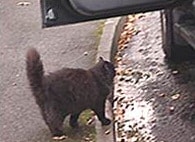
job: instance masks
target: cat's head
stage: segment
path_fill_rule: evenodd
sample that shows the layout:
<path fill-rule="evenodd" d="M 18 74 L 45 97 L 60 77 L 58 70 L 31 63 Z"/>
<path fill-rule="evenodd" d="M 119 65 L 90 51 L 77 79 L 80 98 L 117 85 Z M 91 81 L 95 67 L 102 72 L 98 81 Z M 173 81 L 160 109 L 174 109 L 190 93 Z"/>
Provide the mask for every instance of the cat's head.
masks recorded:
<path fill-rule="evenodd" d="M 115 68 L 113 64 L 111 62 L 107 61 L 104 60 L 103 57 L 99 57 L 99 61 L 102 71 L 105 75 L 107 75 L 113 79 L 115 75 Z"/>
<path fill-rule="evenodd" d="M 115 74 L 115 69 L 114 65 L 110 62 L 105 60 L 101 57 L 100 57 L 98 62 L 92 69 L 92 70 L 99 78 L 100 79 L 108 85 L 110 85 L 114 82 L 113 81 Z"/>

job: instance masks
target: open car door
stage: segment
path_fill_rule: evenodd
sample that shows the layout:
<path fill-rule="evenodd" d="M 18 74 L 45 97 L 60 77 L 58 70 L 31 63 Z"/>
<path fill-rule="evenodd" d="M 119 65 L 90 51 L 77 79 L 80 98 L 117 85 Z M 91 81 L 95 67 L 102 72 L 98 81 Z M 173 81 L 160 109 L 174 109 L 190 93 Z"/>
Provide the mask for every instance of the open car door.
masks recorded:
<path fill-rule="evenodd" d="M 41 7 L 42 15 L 43 27 L 48 27 L 52 26 L 63 25 L 72 23 L 76 23 L 85 21 L 101 19 L 110 17 L 119 16 L 136 13 L 140 12 L 144 12 L 163 9 L 171 7 L 178 5 L 185 1 L 183 0 L 41 0 Z"/>

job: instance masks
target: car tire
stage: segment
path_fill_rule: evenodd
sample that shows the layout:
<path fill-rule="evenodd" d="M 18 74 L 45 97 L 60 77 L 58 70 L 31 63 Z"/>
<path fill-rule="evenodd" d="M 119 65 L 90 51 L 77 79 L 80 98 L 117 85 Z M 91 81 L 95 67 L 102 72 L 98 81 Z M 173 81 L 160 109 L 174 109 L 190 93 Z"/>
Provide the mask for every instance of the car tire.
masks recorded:
<path fill-rule="evenodd" d="M 165 58 L 168 60 L 175 61 L 181 61 L 195 59 L 195 50 L 182 38 L 179 34 L 175 32 L 174 28 L 174 24 L 179 21 L 185 12 L 180 11 L 182 10 L 172 9 L 168 9 L 161 11 L 161 18 L 162 36 L 162 48 L 165 54 Z"/>

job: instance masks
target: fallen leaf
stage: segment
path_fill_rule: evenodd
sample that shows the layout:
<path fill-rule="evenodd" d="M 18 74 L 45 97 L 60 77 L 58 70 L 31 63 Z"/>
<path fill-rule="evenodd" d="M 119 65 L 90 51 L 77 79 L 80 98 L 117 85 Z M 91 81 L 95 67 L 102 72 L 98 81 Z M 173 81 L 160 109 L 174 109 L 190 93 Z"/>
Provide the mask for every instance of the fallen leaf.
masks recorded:
<path fill-rule="evenodd" d="M 19 2 L 18 1 L 17 6 L 28 6 L 32 3 L 25 1 L 21 2 Z"/>
<path fill-rule="evenodd" d="M 125 98 L 126 97 L 122 97 L 117 101 L 119 102 L 123 101 Z M 121 91 L 122 91 L 122 90 L 121 89 Z"/>
<path fill-rule="evenodd" d="M 122 92 L 122 89 L 118 89 L 117 92 Z M 121 98 L 120 97 L 120 99 L 121 99 Z"/>
<path fill-rule="evenodd" d="M 173 73 L 171 74 L 175 74 L 173 75 L 180 73 L 176 70 L 175 70 L 171 72 Z"/>
<path fill-rule="evenodd" d="M 53 137 L 53 140 L 63 140 L 69 138 L 67 136 L 63 135 L 61 136 L 57 136 Z"/>
<path fill-rule="evenodd" d="M 163 97 L 167 96 L 163 93 L 158 95 L 161 97 Z"/>
<path fill-rule="evenodd" d="M 85 53 L 84 51 L 84 56 L 87 56 L 88 54 L 87 50 Z"/>
<path fill-rule="evenodd" d="M 130 105 L 131 104 L 127 104 L 125 107 L 126 110 Z"/>
<path fill-rule="evenodd" d="M 137 142 L 138 141 L 138 137 L 135 137 L 135 136 L 131 138 L 131 141 L 133 142 Z"/>
<path fill-rule="evenodd" d="M 172 114 L 174 112 L 175 108 L 176 107 L 172 106 L 170 107 L 169 108 L 169 113 Z"/>
<path fill-rule="evenodd" d="M 120 81 L 124 81 L 125 79 L 126 78 L 122 77 L 118 80 Z"/>
<path fill-rule="evenodd" d="M 85 137 L 84 140 L 86 141 L 90 141 L 90 138 L 89 137 Z"/>
<path fill-rule="evenodd" d="M 152 118 L 154 119 L 151 119 L 151 123 L 155 123 L 157 119 L 156 118 Z"/>
<path fill-rule="evenodd" d="M 171 100 L 176 100 L 180 98 L 180 94 L 176 94 L 171 97 L 173 99 Z"/>
<path fill-rule="evenodd" d="M 12 83 L 12 86 L 16 86 L 18 84 L 16 83 Z"/>
<path fill-rule="evenodd" d="M 105 133 L 106 135 L 110 134 L 111 131 L 110 130 L 106 130 Z"/>
<path fill-rule="evenodd" d="M 94 122 L 95 118 L 94 117 L 90 118 L 87 122 L 86 125 L 90 125 Z"/>

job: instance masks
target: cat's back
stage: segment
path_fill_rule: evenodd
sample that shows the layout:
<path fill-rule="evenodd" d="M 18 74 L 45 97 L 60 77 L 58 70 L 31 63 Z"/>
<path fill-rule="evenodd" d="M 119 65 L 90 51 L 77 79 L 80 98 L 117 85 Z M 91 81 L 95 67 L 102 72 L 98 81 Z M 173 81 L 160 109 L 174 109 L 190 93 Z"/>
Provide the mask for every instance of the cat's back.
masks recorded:
<path fill-rule="evenodd" d="M 88 100 L 92 100 L 92 98 L 96 98 L 96 92 L 95 90 L 97 89 L 96 82 L 94 79 L 92 74 L 88 70 L 80 69 L 73 69 L 65 68 L 61 70 L 60 70 L 50 74 L 51 75 L 46 76 L 45 81 L 46 85 L 45 86 L 47 91 L 47 95 L 54 100 L 58 100 L 60 103 L 62 100 L 63 104 L 69 105 L 72 103 L 74 103 L 76 105 L 83 104 L 83 103 L 87 105 L 90 101 L 88 103 Z"/>
<path fill-rule="evenodd" d="M 69 81 L 69 79 L 73 80 L 77 79 L 75 80 L 90 78 L 90 73 L 86 70 L 82 69 L 78 68 L 80 69 L 68 68 L 64 68 L 62 69 L 57 71 L 51 74 L 51 76 L 55 76 L 55 77 L 60 79 L 61 78 L 68 79 Z"/>
<path fill-rule="evenodd" d="M 81 69 L 68 68 L 64 68 L 62 69 L 57 71 L 49 74 L 49 75 L 46 76 L 46 79 L 49 84 L 62 84 L 60 85 L 66 84 L 67 86 L 72 85 L 78 85 L 76 84 L 82 85 L 84 82 L 84 84 L 88 83 L 92 83 L 93 82 L 93 78 L 91 72 L 87 71 L 89 70 Z"/>

